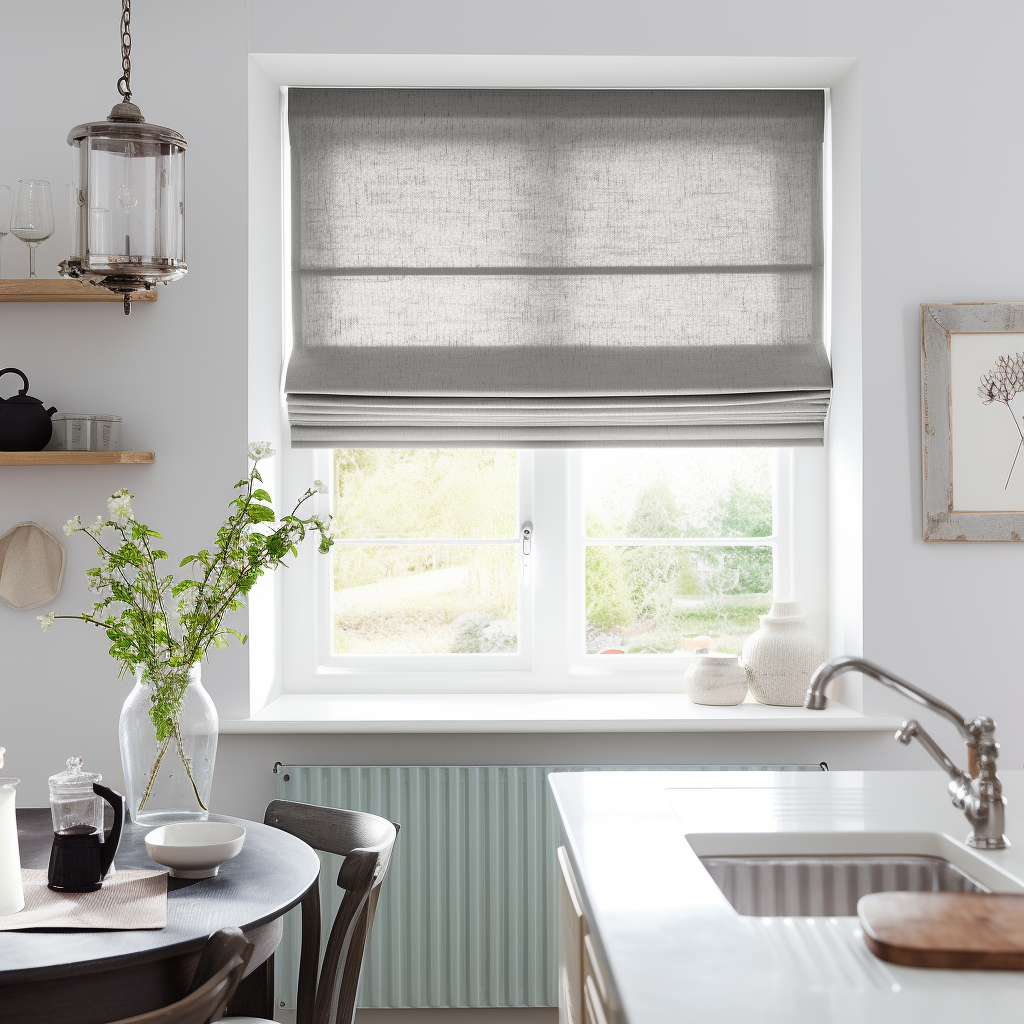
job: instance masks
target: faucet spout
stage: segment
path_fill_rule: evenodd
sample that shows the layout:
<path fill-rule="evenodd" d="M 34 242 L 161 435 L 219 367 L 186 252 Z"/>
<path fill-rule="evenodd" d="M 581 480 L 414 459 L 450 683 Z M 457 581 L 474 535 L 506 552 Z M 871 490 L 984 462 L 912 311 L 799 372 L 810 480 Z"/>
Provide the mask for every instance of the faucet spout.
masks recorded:
<path fill-rule="evenodd" d="M 971 847 L 993 850 L 1004 849 L 1010 845 L 1003 832 L 1005 821 L 1005 801 L 996 771 L 998 747 L 994 737 L 995 723 L 988 717 L 966 719 L 948 704 L 911 683 L 864 659 L 849 656 L 835 658 L 819 667 L 812 677 L 803 707 L 813 710 L 822 710 L 826 707 L 825 689 L 832 680 L 845 672 L 857 671 L 901 693 L 905 696 L 944 717 L 956 727 L 967 745 L 970 772 L 964 771 L 957 767 L 916 720 L 905 721 L 895 735 L 896 740 L 908 746 L 915 737 L 950 777 L 949 792 L 954 806 L 963 811 L 973 828 L 966 841 Z"/>
<path fill-rule="evenodd" d="M 826 707 L 825 688 L 833 679 L 847 672 L 856 671 L 868 676 L 941 715 L 951 722 L 969 746 L 974 746 L 975 742 L 966 719 L 948 704 L 909 682 L 891 673 L 874 663 L 862 658 L 845 656 L 832 659 L 819 667 L 812 678 L 804 702 L 804 707 L 814 710 L 822 710 Z"/>

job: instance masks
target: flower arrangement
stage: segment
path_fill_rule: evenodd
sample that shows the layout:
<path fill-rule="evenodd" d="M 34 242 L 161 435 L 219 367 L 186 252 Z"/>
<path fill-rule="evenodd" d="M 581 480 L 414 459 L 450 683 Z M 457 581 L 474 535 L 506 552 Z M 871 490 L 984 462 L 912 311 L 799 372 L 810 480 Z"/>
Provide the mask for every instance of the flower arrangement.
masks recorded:
<path fill-rule="evenodd" d="M 95 542 L 101 565 L 87 570 L 90 590 L 99 595 L 90 611 L 68 616 L 53 612 L 38 617 L 45 632 L 56 619 L 79 619 L 104 630 L 111 643 L 109 654 L 120 663 L 120 678 L 139 669 L 150 685 L 149 717 L 156 731 L 157 756 L 146 781 L 139 809 L 146 806 L 165 755 L 174 743 L 200 807 L 206 811 L 183 744 L 179 721 L 193 665 L 203 660 L 211 646 L 226 646 L 231 634 L 244 644 L 248 637 L 223 624 L 226 613 L 243 608 L 243 599 L 263 574 L 280 566 L 309 532 L 319 533 L 319 553 L 327 553 L 334 542 L 329 533 L 330 517 L 300 515 L 303 504 L 327 488 L 318 480 L 301 495 L 290 513 L 277 520 L 257 465 L 276 453 L 267 442 L 253 442 L 247 449 L 252 465 L 247 477 L 234 485 L 238 493 L 229 504 L 232 510 L 217 532 L 214 548 L 186 556 L 179 564 L 192 574 L 176 582 L 172 574 L 162 573 L 159 564 L 169 556 L 153 543 L 163 536 L 135 518 L 129 491 L 123 488 L 108 498 L 108 519 L 99 516 L 87 527 L 76 514 L 63 528 L 68 537 L 82 532 Z"/>

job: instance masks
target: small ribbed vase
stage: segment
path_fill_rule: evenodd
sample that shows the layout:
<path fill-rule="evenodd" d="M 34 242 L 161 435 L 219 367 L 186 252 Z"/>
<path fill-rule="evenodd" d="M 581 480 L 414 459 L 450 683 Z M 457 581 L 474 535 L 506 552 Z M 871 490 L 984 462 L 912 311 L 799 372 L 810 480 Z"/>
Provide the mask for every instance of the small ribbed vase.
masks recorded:
<path fill-rule="evenodd" d="M 825 659 L 825 650 L 814 634 L 808 629 L 806 616 L 800 614 L 800 603 L 796 601 L 773 601 L 770 612 L 759 617 L 761 627 L 747 639 L 742 650 L 742 660 L 748 670 L 750 691 L 756 700 L 762 704 L 782 706 L 802 706 L 811 677 L 816 669 Z"/>
<path fill-rule="evenodd" d="M 739 662 L 737 654 L 712 653 L 698 656 L 685 674 L 684 683 L 687 695 L 693 703 L 718 706 L 739 704 L 745 699 L 748 688 L 747 671 Z"/>

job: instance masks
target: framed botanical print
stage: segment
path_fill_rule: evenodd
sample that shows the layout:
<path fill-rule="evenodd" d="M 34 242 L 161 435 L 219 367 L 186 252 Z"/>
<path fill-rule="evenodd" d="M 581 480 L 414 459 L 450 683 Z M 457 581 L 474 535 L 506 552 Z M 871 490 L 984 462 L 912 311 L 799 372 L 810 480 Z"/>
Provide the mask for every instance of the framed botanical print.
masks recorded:
<path fill-rule="evenodd" d="M 995 303 L 940 303 L 922 305 L 923 483 L 923 532 L 925 541 L 1024 541 L 1024 302 Z"/>

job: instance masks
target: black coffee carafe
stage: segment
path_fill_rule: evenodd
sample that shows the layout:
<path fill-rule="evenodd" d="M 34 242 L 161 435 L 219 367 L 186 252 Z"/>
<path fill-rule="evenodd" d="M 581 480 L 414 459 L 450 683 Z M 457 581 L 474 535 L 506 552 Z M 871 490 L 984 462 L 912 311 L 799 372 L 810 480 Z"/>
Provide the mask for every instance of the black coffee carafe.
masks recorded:
<path fill-rule="evenodd" d="M 67 770 L 49 778 L 50 798 L 54 835 L 48 870 L 48 888 L 61 892 L 88 892 L 100 889 L 105 875 L 111 867 L 120 839 L 124 815 L 124 801 L 121 795 L 99 784 L 103 776 L 81 771 L 82 757 L 67 759 Z M 103 827 L 104 801 L 110 804 L 114 813 L 112 827 L 104 842 Z"/>

